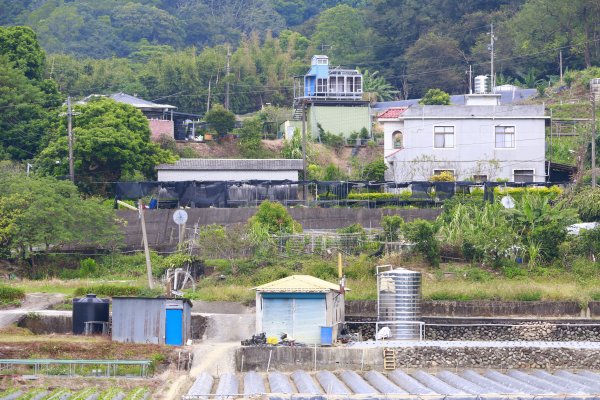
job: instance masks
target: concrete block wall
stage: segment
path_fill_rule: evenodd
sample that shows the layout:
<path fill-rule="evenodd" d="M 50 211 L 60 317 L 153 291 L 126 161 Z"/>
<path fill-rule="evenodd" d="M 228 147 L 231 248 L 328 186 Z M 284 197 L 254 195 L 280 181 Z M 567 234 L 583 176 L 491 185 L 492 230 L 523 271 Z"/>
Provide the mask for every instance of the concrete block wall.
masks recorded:
<path fill-rule="evenodd" d="M 366 228 L 379 228 L 381 219 L 385 215 L 401 215 L 407 222 L 418 218 L 430 220 L 437 218 L 441 211 L 440 209 L 389 209 L 341 208 L 288 208 L 289 212 L 294 219 L 301 223 L 304 229 L 339 229 L 358 222 Z M 147 210 L 145 217 L 149 244 L 154 249 L 166 249 L 175 247 L 178 241 L 178 228 L 171 218 L 175 210 L 160 209 L 158 210 Z M 213 224 L 226 225 L 245 223 L 253 216 L 258 208 L 236 208 L 226 209 L 207 208 L 203 209 L 187 209 L 188 217 L 187 227 L 193 227 L 196 223 L 200 226 Z M 136 212 L 122 210 L 117 212 L 119 219 L 123 220 L 122 230 L 127 248 L 134 249 L 142 249 L 142 243 L 141 226 Z"/>

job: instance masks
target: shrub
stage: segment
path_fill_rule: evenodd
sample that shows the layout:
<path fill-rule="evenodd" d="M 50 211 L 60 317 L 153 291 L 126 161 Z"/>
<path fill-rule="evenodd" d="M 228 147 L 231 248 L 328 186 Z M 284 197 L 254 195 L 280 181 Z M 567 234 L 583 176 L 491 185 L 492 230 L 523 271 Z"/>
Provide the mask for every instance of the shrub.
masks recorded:
<path fill-rule="evenodd" d="M 86 258 L 86 259 L 80 261 L 80 268 L 78 272 L 79 276 L 83 278 L 91 277 L 95 275 L 97 271 L 97 264 L 95 260 L 90 258 Z"/>
<path fill-rule="evenodd" d="M 397 198 L 396 194 L 390 193 L 349 193 L 348 195 L 348 199 L 351 200 L 370 200 L 368 201 L 377 200 L 387 200 Z"/>
<path fill-rule="evenodd" d="M 441 173 L 434 175 L 432 175 L 429 179 L 429 181 L 434 182 L 454 182 L 456 179 L 453 173 L 448 171 L 442 171 Z"/>
<path fill-rule="evenodd" d="M 318 129 L 319 131 L 320 139 L 323 144 L 332 147 L 338 154 L 342 150 L 345 144 L 345 140 L 341 134 L 337 135 L 329 132 L 324 131 L 321 125 L 317 124 Z"/>
<path fill-rule="evenodd" d="M 435 236 L 437 231 L 436 226 L 428 221 L 420 219 L 418 219 L 410 223 L 404 225 L 405 229 L 404 229 L 407 239 L 414 243 L 416 251 L 424 256 L 427 261 L 431 266 L 438 267 L 440 262 L 440 246 L 438 241 Z"/>
<path fill-rule="evenodd" d="M 381 220 L 381 225 L 383 229 L 384 235 L 384 240 L 394 241 L 398 241 L 404 221 L 402 217 L 398 215 L 390 215 L 388 216 L 383 216 Z"/>
<path fill-rule="evenodd" d="M 388 168 L 383 158 L 382 157 L 367 164 L 362 172 L 362 179 L 370 181 L 384 181 L 385 172 Z"/>
<path fill-rule="evenodd" d="M 535 243 L 539 244 L 541 258 L 547 261 L 555 259 L 559 256 L 559 252 L 560 244 L 565 240 L 567 233 L 566 228 L 555 223 L 552 222 L 547 224 L 534 226 L 527 240 L 531 243 Z"/>
<path fill-rule="evenodd" d="M 291 233 L 295 233 L 302 232 L 302 226 L 290 216 L 286 208 L 281 204 L 277 202 L 263 201 L 254 216 L 249 219 L 250 226 L 257 225 L 262 226 L 267 229 L 268 233 L 272 234 Z"/>
<path fill-rule="evenodd" d="M 492 279 L 492 275 L 488 272 L 482 269 L 478 268 L 471 268 L 467 271 L 466 275 L 467 279 L 471 281 L 478 282 L 487 282 L 491 280 Z"/>
<path fill-rule="evenodd" d="M 590 230 L 581 230 L 575 242 L 575 253 L 583 256 L 587 257 L 592 260 L 600 260 L 600 227 Z"/>
<path fill-rule="evenodd" d="M 567 194 L 563 197 L 563 202 L 576 209 L 582 221 L 587 222 L 600 221 L 600 188 L 595 188 L 587 187 L 578 191 Z"/>

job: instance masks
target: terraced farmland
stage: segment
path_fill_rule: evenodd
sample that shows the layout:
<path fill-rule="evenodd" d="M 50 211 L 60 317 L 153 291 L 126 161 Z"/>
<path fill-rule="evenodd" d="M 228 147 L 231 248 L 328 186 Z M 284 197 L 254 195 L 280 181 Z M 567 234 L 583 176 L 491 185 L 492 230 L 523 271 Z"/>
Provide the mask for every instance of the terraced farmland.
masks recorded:
<path fill-rule="evenodd" d="M 36 389 L 21 389 L 15 388 L 0 393 L 0 400 L 144 400 L 149 399 L 151 395 L 151 391 L 146 388 L 138 388 L 130 390 L 126 390 L 118 388 L 101 389 L 93 388 L 88 388 L 77 391 L 73 391 L 66 389 L 54 389 L 52 390 L 40 388 Z"/>

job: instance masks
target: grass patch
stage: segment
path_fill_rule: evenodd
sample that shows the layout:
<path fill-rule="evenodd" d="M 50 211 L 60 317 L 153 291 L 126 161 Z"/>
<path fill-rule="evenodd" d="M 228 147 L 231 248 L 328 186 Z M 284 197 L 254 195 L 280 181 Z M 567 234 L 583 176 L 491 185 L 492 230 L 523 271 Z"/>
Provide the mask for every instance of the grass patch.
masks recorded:
<path fill-rule="evenodd" d="M 214 301 L 229 301 L 245 303 L 247 304 L 255 299 L 255 293 L 251 290 L 251 286 L 233 285 L 220 285 L 216 286 L 204 286 L 200 288 L 195 292 L 187 292 L 185 297 L 193 300 Z"/>
<path fill-rule="evenodd" d="M 95 284 L 76 288 L 73 295 L 79 296 L 83 296 L 89 293 L 92 293 L 100 296 L 115 297 L 157 297 L 163 293 L 162 289 L 150 289 L 145 287 L 125 285 L 103 284 Z"/>

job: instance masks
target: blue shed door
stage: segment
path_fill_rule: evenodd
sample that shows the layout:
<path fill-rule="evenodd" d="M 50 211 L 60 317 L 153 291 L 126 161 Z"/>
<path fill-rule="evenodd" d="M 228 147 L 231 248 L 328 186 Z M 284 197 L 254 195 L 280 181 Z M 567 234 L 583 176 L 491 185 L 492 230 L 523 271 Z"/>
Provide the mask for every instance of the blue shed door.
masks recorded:
<path fill-rule="evenodd" d="M 289 298 L 265 298 L 263 301 L 263 329 L 267 336 L 268 337 L 281 337 L 282 333 L 287 333 L 289 336 L 293 336 L 293 320 L 292 316 L 293 308 L 293 299 Z"/>
<path fill-rule="evenodd" d="M 166 309 L 166 322 L 165 327 L 166 331 L 165 340 L 165 344 L 170 345 L 174 345 L 178 346 L 183 345 L 183 310 L 179 309 Z"/>

